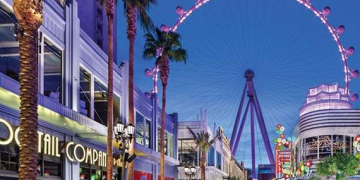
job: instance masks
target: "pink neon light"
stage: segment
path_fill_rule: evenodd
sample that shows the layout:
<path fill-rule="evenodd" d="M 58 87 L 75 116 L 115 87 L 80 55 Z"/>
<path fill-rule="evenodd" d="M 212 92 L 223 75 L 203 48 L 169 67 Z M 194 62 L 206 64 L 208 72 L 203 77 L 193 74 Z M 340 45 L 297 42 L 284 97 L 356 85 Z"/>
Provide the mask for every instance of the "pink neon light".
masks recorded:
<path fill-rule="evenodd" d="M 295 0 L 298 2 L 303 5 L 314 13 L 325 25 L 328 29 L 337 44 L 339 51 L 340 52 L 344 67 L 345 79 L 345 94 L 348 95 L 350 94 L 349 88 L 350 78 L 350 74 L 349 76 L 350 70 L 347 61 L 347 56 L 346 51 L 342 45 L 338 34 L 337 33 L 336 29 L 333 28 L 327 20 L 326 15 L 327 15 L 331 12 L 329 12 L 326 14 L 324 14 L 316 9 L 310 4 L 311 0 Z M 180 25 L 189 16 L 196 10 L 206 3 L 210 1 L 211 0 L 201 0 L 196 2 L 194 6 L 192 6 L 189 10 L 184 12 L 180 17 L 173 27 L 172 27 L 168 30 L 175 32 Z M 157 77 L 155 80 L 157 81 Z M 156 89 L 156 87 L 153 88 Z"/>

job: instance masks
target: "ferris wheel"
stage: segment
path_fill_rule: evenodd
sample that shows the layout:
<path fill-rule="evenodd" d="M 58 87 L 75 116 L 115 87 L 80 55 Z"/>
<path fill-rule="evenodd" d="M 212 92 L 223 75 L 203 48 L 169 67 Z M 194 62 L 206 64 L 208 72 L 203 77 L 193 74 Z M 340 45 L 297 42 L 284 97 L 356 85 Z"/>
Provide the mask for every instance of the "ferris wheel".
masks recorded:
<path fill-rule="evenodd" d="M 246 44 L 242 44 L 238 50 L 235 44 L 243 42 L 226 37 L 221 39 L 223 31 L 216 34 L 220 37 L 212 37 L 214 41 L 208 41 L 201 44 L 192 44 L 198 52 L 196 58 L 200 59 L 203 54 L 208 55 L 208 57 L 216 57 L 224 55 L 228 57 L 218 57 L 224 59 L 229 58 L 225 65 L 220 62 L 210 61 L 205 64 L 201 64 L 197 61 L 197 67 L 191 68 L 183 68 L 180 70 L 189 71 L 196 71 L 198 77 L 186 77 L 183 72 L 179 73 L 178 80 L 183 83 L 178 82 L 168 87 L 182 88 L 177 92 L 169 100 L 174 99 L 175 105 L 169 108 L 175 110 L 184 109 L 190 106 L 195 107 L 194 102 L 187 99 L 195 98 L 211 105 L 208 107 L 220 111 L 213 116 L 215 120 L 209 122 L 217 123 L 217 125 L 226 126 L 232 130 L 238 106 L 237 102 L 240 98 L 242 88 L 238 85 L 243 83 L 240 79 L 241 75 L 234 73 L 238 67 L 249 65 L 260 66 L 255 70 L 259 77 L 254 79 L 254 84 L 258 87 L 257 83 L 261 83 L 266 88 L 271 89 L 273 97 L 278 96 L 280 100 L 272 105 L 264 105 L 263 111 L 272 112 L 264 117 L 269 122 L 264 122 L 268 128 L 273 127 L 277 124 L 276 120 L 283 119 L 287 119 L 284 124 L 288 127 L 292 127 L 290 112 L 293 114 L 301 107 L 291 108 L 289 101 L 303 101 L 303 99 L 298 100 L 301 95 L 294 97 L 292 94 L 301 92 L 292 89 L 291 92 L 283 92 L 280 87 L 275 87 L 273 82 L 293 87 L 295 89 L 303 88 L 302 93 L 312 86 L 319 85 L 305 82 L 300 85 L 295 81 L 308 78 L 319 79 L 319 82 L 324 79 L 326 75 L 318 75 L 322 68 L 327 66 L 327 61 L 310 64 L 302 64 L 302 60 L 306 58 L 303 54 L 312 53 L 311 55 L 317 55 L 315 50 L 309 50 L 304 47 L 303 50 L 298 50 L 298 57 L 292 57 L 283 50 L 282 54 L 275 56 L 275 53 L 268 53 L 260 58 L 266 58 L 274 56 L 275 61 L 260 60 L 254 63 L 249 60 L 243 60 L 235 63 L 234 59 L 246 59 L 257 58 L 257 54 L 261 48 L 259 47 L 249 48 Z M 326 28 L 333 40 L 332 46 L 336 45 L 337 50 L 331 53 L 325 52 L 319 53 L 318 59 L 341 59 L 338 64 L 335 60 L 329 63 L 336 64 L 337 67 L 332 68 L 330 73 L 334 72 L 338 76 L 342 74 L 343 78 L 341 84 L 345 87 L 345 92 L 348 96 L 354 102 L 358 100 L 358 94 L 351 91 L 351 80 L 359 77 L 359 71 L 350 67 L 349 62 L 356 49 L 352 46 L 345 46 L 339 38 L 344 35 L 346 29 L 344 25 L 340 25 L 334 26 L 330 24 L 331 9 L 328 5 L 323 8 L 317 9 L 310 0 L 293 0 L 295 5 L 298 3 L 314 14 Z M 160 29 L 163 31 L 177 31 L 182 24 L 197 11 L 211 0 L 199 0 L 192 6 L 187 9 L 181 6 L 176 6 L 175 11 L 178 16 L 178 20 L 171 26 L 163 24 Z M 289 46 L 307 38 L 301 36 L 291 39 L 281 39 L 281 33 L 276 37 L 282 41 L 295 41 L 291 43 L 282 43 L 278 47 L 282 48 L 297 49 Z M 154 78 L 154 85 L 153 92 L 157 92 L 158 67 L 146 69 L 146 76 Z M 252 23 L 250 22 L 237 26 L 240 22 L 231 22 L 231 28 L 238 28 L 240 33 L 249 34 L 247 29 L 243 28 Z M 224 53 L 220 55 L 216 52 L 206 52 L 200 51 L 208 45 L 214 46 Z M 264 32 L 262 37 L 254 37 L 266 47 L 271 47 L 271 45 Z M 258 90 L 259 101 L 265 101 L 269 95 L 267 91 Z M 294 59 L 294 65 L 288 64 L 284 64 L 284 60 L 289 58 Z M 292 70 L 286 70 L 294 67 L 292 66 L 298 66 L 297 75 L 292 75 Z M 210 29 L 202 28 L 210 31 L 217 29 L 223 29 L 214 23 Z M 218 11 L 222 12 L 230 11 L 231 4 Z M 200 92 L 188 97 L 180 95 L 185 93 L 189 94 L 194 91 Z M 315 43 L 306 46 L 317 47 L 322 43 L 320 40 Z M 240 93 L 230 91 L 233 86 L 238 86 Z M 315 34 L 325 34 L 327 39 L 331 39 L 324 31 L 316 31 Z M 241 155 L 245 154 L 246 159 L 246 150 L 241 151 L 236 154 L 242 159 Z M 246 35 L 239 35 L 239 40 L 248 40 Z M 264 78 L 263 74 L 267 75 L 271 74 L 272 81 L 268 79 Z M 274 12 L 268 12 L 263 18 L 259 14 L 259 19 L 266 19 L 266 15 L 270 15 Z M 310 66 L 318 66 L 314 72 L 308 72 L 312 67 Z M 284 73 L 278 72 L 270 72 L 272 67 L 275 71 L 284 70 Z M 200 68 L 202 66 L 210 66 L 206 71 Z M 184 120 L 192 115 L 190 112 L 184 116 Z M 201 37 L 196 37 L 192 41 L 201 41 Z M 298 79 L 290 78 L 286 78 L 286 76 L 298 76 Z M 215 83 L 220 85 L 214 88 L 210 85 Z M 217 41 L 224 41 L 223 44 L 216 44 Z M 233 80 L 239 82 L 236 85 L 232 84 Z M 222 95 L 230 97 L 228 98 L 217 97 Z M 302 18 L 303 11 L 300 8 L 302 15 L 297 17 Z M 217 1 L 219 4 L 227 0 Z M 339 69 L 340 61 L 342 66 L 340 71 Z M 323 73 L 331 68 L 325 68 Z M 287 98 L 279 97 L 284 95 L 289 97 Z M 204 82 L 205 76 L 209 79 Z M 234 113 L 226 113 L 229 111 L 234 111 Z M 308 31 L 305 27 L 302 31 Z M 225 48 L 227 44 L 231 47 Z M 259 10 L 262 14 L 264 10 Z M 233 15 L 229 15 L 229 20 Z M 324 76 L 322 80 L 319 76 Z M 301 94 L 304 98 L 306 94 Z M 184 114 L 180 112 L 180 117 Z M 281 115 L 286 113 L 286 117 Z M 278 22 L 280 27 L 282 23 Z M 287 84 L 283 81 L 289 81 Z M 301 27 L 295 25 L 296 28 Z M 251 56 L 248 54 L 256 54 Z M 337 58 L 339 54 L 341 58 Z M 247 7 L 245 9 L 252 9 Z"/>

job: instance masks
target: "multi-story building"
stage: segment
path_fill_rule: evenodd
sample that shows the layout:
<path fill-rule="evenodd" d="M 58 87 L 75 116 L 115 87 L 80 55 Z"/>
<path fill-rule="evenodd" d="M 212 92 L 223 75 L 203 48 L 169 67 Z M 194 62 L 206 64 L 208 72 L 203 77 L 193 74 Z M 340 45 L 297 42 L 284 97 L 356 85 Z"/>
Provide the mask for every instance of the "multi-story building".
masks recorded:
<path fill-rule="evenodd" d="M 316 166 L 319 162 L 321 160 L 336 153 L 355 153 L 356 149 L 352 146 L 354 138 L 359 133 L 360 121 L 360 109 L 352 109 L 352 105 L 349 101 L 349 97 L 345 95 L 344 88 L 339 87 L 336 83 L 332 85 L 320 85 L 309 90 L 306 100 L 300 111 L 300 116 L 296 127 L 293 134 L 295 140 L 293 145 L 294 159 L 296 163 L 310 161 L 312 165 L 311 168 L 312 172 L 316 172 Z"/>
<path fill-rule="evenodd" d="M 178 158 L 180 164 L 178 168 L 178 179 L 186 179 L 190 178 L 184 173 L 184 167 L 189 166 L 195 166 L 197 170 L 195 176 L 191 179 L 200 179 L 201 175 L 200 164 L 201 159 L 199 150 L 197 146 L 193 136 L 188 129 L 188 127 L 192 129 L 196 134 L 202 131 L 207 132 L 211 135 L 210 139 L 214 138 L 218 132 L 221 134 L 219 139 L 217 139 L 207 153 L 206 180 L 221 180 L 224 178 L 228 178 L 230 173 L 231 165 L 232 158 L 230 148 L 229 141 L 226 137 L 222 132 L 221 128 L 217 131 L 214 129 L 212 130 L 207 124 L 207 111 L 203 114 L 201 110 L 199 121 L 180 121 L 178 128 Z"/>
<path fill-rule="evenodd" d="M 107 131 L 106 114 L 108 106 L 107 99 L 107 24 L 105 12 L 98 0 L 71 0 L 62 5 L 56 0 L 44 0 L 44 20 L 38 34 L 39 90 L 38 98 L 39 102 L 39 140 L 38 179 L 64 179 L 68 180 L 89 179 L 102 179 L 106 174 L 106 141 Z M 18 26 L 12 10 L 12 0 L 0 0 L 0 157 L 0 179 L 17 179 L 19 144 L 17 140 L 19 121 L 19 44 L 16 37 Z M 157 179 L 160 171 L 159 166 L 160 153 L 158 151 L 160 111 L 157 104 L 156 95 L 149 99 L 136 87 L 134 99 L 135 103 L 136 132 L 135 137 L 135 152 L 138 156 L 135 160 L 134 169 L 135 179 Z M 128 72 L 127 63 L 123 62 L 120 66 L 114 65 L 114 119 L 128 122 L 128 99 L 127 76 Z M 177 178 L 177 123 L 177 114 L 166 115 L 166 176 L 169 180 Z M 117 160 L 114 169 L 115 176 L 121 168 L 121 163 Z"/>
<path fill-rule="evenodd" d="M 242 161 L 239 163 L 233 155 L 230 161 L 229 168 L 229 176 L 230 178 L 234 178 L 240 180 L 247 180 L 247 172 L 245 168 L 244 162 Z"/>

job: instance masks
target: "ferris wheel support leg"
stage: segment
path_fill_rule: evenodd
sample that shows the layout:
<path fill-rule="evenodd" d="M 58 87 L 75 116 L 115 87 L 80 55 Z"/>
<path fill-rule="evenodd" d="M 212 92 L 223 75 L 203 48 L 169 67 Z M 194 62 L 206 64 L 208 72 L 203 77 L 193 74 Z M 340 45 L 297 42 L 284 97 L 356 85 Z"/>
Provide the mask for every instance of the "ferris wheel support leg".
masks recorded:
<path fill-rule="evenodd" d="M 248 110 L 250 105 L 250 100 L 249 100 L 246 107 L 241 123 L 240 127 L 237 134 L 236 139 L 234 143 L 235 143 L 232 149 L 230 150 L 232 150 L 232 154 L 235 155 L 236 155 L 236 151 L 237 151 L 240 140 L 244 126 L 245 126 L 245 122 L 247 117 Z"/>
<path fill-rule="evenodd" d="M 251 116 L 250 114 L 251 118 L 251 144 L 252 160 L 252 179 L 257 179 L 256 169 L 255 162 L 255 133 L 254 110 L 254 106 L 253 99 L 251 99 L 250 106 Z"/>
<path fill-rule="evenodd" d="M 233 128 L 232 134 L 230 142 L 230 148 L 233 149 L 234 147 L 234 142 L 237 135 L 238 135 L 237 132 L 240 120 L 240 119 L 242 112 L 245 96 L 246 91 L 247 87 L 245 84 L 244 89 L 242 95 L 242 96 L 239 106 L 236 117 L 235 124 Z"/>
<path fill-rule="evenodd" d="M 254 99 L 255 109 L 259 125 L 261 132 L 262 137 L 265 145 L 266 150 L 270 164 L 275 164 L 274 156 L 273 155 L 272 148 L 270 143 L 269 138 L 264 120 L 259 103 L 257 97 L 255 90 L 254 91 Z"/>

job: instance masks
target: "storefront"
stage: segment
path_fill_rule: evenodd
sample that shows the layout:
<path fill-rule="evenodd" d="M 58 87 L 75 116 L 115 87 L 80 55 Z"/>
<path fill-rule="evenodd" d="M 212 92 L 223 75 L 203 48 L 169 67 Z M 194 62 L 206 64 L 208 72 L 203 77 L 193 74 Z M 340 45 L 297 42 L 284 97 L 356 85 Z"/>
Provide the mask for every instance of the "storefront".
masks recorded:
<path fill-rule="evenodd" d="M 54 131 L 52 131 L 40 126 L 38 133 L 39 144 L 38 145 L 38 179 L 64 179 L 65 174 L 69 174 L 69 172 L 65 172 L 65 163 L 75 163 L 79 165 L 78 172 L 78 179 L 85 180 L 101 180 L 106 178 L 106 154 L 103 148 L 96 149 L 91 147 L 89 143 L 78 141 L 79 142 L 67 141 L 63 138 L 67 135 Z M 15 126 L 4 119 L 0 119 L 0 179 L 17 178 L 18 163 L 19 157 L 19 127 Z M 114 179 L 117 179 L 117 166 L 121 164 L 119 160 L 114 160 Z"/>

